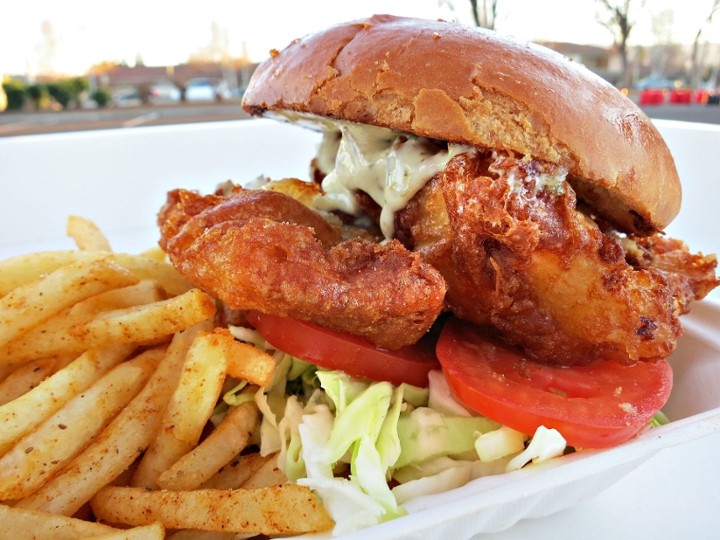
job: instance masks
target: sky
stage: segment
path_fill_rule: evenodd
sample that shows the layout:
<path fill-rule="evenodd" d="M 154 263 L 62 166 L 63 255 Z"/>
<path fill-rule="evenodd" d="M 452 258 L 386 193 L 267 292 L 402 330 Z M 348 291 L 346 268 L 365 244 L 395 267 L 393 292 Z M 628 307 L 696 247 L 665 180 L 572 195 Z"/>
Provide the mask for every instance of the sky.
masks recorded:
<path fill-rule="evenodd" d="M 342 0 L 197 0 L 193 2 L 156 0 L 126 0 L 110 3 L 93 0 L 34 0 L 30 2 L 14 2 L 11 12 L 5 10 L 0 22 L 0 75 L 34 73 L 43 65 L 50 64 L 55 73 L 82 74 L 92 65 L 104 61 L 119 61 L 133 65 L 138 57 L 147 65 L 172 65 L 184 62 L 212 42 L 213 27 L 225 36 L 228 51 L 234 56 L 248 55 L 253 62 L 265 59 L 272 48 L 281 48 L 293 39 L 335 23 L 379 13 L 450 19 L 471 23 L 469 0 L 364 0 L 357 2 Z M 499 32 L 530 40 L 548 40 L 603 45 L 611 45 L 611 34 L 595 21 L 596 0 L 499 0 L 496 28 Z M 713 0 L 645 0 L 645 8 L 641 11 L 632 37 L 639 42 L 651 42 L 655 39 L 650 27 L 650 13 L 673 8 L 673 40 L 689 43 L 710 9 Z M 43 59 L 44 43 L 43 26 L 52 37 L 54 53 L 49 61 Z M 705 34 L 720 44 L 720 23 Z"/>

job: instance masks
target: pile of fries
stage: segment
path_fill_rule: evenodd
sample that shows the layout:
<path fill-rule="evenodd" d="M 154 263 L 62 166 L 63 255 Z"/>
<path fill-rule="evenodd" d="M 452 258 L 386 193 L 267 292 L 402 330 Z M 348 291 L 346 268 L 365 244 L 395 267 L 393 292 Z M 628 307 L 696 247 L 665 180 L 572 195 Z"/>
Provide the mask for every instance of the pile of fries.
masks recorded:
<path fill-rule="evenodd" d="M 286 535 L 328 530 L 334 526 L 325 508 L 309 489 L 286 481 L 275 456 L 261 456 L 252 446 L 260 415 L 252 398 L 218 411 L 223 393 L 246 381 L 245 392 L 253 392 L 269 384 L 276 366 L 273 357 L 233 338 L 227 330 L 214 327 L 215 301 L 182 278 L 157 250 L 138 255 L 114 253 L 102 232 L 91 221 L 71 216 L 67 230 L 78 250 L 33 253 L 0 262 L 0 519 L 3 537 L 16 539 L 133 538 L 232 538 L 236 534 Z"/>

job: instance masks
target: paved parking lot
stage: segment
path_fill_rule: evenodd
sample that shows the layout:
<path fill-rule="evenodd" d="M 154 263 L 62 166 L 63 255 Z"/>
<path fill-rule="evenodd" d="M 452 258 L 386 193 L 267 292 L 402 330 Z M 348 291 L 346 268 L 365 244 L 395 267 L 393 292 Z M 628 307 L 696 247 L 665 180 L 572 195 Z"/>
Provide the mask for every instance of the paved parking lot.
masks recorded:
<path fill-rule="evenodd" d="M 247 114 L 243 112 L 239 100 L 220 103 L 186 104 L 151 107 L 123 107 L 98 110 L 88 110 L 53 112 L 0 112 L 0 137 L 69 131 L 116 128 L 132 128 L 146 126 L 182 123 L 233 120 L 248 118 Z M 644 107 L 645 112 L 652 118 L 658 118 L 720 124 L 720 105 L 696 105 L 657 105 Z"/>
<path fill-rule="evenodd" d="M 131 128 L 143 126 L 244 119 L 249 117 L 242 109 L 239 100 L 220 103 L 192 104 L 143 107 L 136 106 L 91 110 L 49 112 L 0 112 L 0 136 L 10 136 L 83 130 L 122 128 Z"/>
<path fill-rule="evenodd" d="M 644 106 L 643 110 L 652 118 L 698 122 L 716 124 L 720 124 L 720 105 L 706 105 L 698 104 L 686 105 L 679 104 L 675 105 L 653 105 Z"/>

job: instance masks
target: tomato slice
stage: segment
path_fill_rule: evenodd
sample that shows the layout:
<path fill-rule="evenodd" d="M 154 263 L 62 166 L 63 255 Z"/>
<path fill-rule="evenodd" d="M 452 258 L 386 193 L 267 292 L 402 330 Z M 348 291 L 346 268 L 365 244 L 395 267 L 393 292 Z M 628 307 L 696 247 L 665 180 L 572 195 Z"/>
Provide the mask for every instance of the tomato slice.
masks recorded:
<path fill-rule="evenodd" d="M 625 365 L 612 361 L 599 361 L 589 366 L 551 367 L 526 359 L 520 351 L 480 333 L 470 324 L 451 317 L 442 329 L 436 351 L 445 376 L 456 395 L 466 406 L 479 413 L 523 433 L 533 434 L 540 425 L 559 430 L 569 445 L 578 448 L 599 448 L 617 445 L 637 435 L 667 400 L 672 386 L 672 369 L 666 360 Z"/>
<path fill-rule="evenodd" d="M 422 387 L 428 387 L 428 371 L 441 369 L 434 352 L 435 340 L 430 337 L 422 339 L 418 344 L 391 351 L 378 348 L 368 341 L 352 334 L 334 331 L 309 322 L 251 311 L 247 313 L 247 319 L 263 337 L 273 346 L 282 351 L 323 368 L 343 371 L 356 378 L 386 381 L 396 385 L 407 383 Z"/>

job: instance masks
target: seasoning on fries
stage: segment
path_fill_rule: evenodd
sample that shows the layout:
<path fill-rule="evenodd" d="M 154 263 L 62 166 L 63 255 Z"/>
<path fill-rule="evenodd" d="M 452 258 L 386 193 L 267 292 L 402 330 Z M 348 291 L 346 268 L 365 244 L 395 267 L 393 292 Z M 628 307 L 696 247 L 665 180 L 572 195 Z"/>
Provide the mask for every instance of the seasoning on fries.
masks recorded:
<path fill-rule="evenodd" d="M 277 361 L 269 354 L 234 338 L 227 329 L 214 328 L 215 301 L 183 279 L 156 249 L 137 256 L 111 252 L 110 243 L 94 222 L 74 215 L 68 219 L 67 232 L 79 249 L 34 253 L 0 261 L 0 426 L 0 521 L 8 538 L 48 538 L 163 539 L 167 529 L 180 536 L 206 530 L 227 533 L 282 535 L 329 530 L 334 524 L 311 489 L 287 482 L 277 465 L 278 454 L 260 455 L 255 445 L 260 415 L 253 395 L 273 380 Z M 222 396 L 233 388 L 245 398 L 226 406 Z"/>

